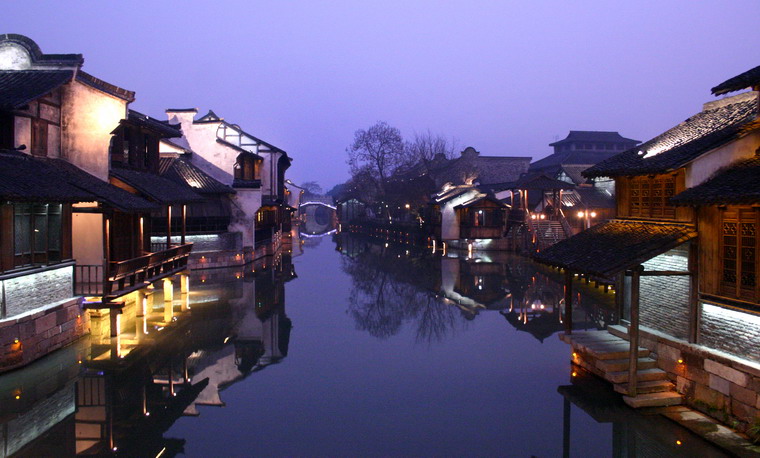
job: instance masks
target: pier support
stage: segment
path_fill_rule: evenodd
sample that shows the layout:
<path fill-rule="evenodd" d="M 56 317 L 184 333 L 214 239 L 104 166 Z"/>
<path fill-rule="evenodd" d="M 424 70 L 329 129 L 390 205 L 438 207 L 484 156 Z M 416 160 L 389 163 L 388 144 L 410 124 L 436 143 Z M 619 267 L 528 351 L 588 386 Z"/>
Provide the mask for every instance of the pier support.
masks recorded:
<path fill-rule="evenodd" d="M 633 397 L 637 397 L 637 372 L 639 337 L 639 308 L 640 286 L 640 277 L 643 267 L 639 265 L 634 268 L 632 272 L 630 299 L 630 316 L 629 339 L 629 364 L 628 387 L 628 396 Z"/>
<path fill-rule="evenodd" d="M 164 278 L 163 281 L 164 312 L 164 322 L 170 322 L 173 315 L 173 284 L 171 278 Z"/>
<path fill-rule="evenodd" d="M 143 289 L 136 291 L 136 317 L 144 317 L 146 313 L 147 299 L 146 291 Z"/>

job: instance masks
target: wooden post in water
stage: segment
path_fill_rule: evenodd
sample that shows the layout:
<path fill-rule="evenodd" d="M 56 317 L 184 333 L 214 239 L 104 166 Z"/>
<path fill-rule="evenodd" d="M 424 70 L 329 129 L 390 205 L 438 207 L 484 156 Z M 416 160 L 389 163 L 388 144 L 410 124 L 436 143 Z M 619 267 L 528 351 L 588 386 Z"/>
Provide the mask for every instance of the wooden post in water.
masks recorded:
<path fill-rule="evenodd" d="M 632 397 L 637 396 L 637 371 L 638 353 L 639 331 L 640 274 L 643 267 L 637 266 L 632 270 L 631 291 L 630 318 L 629 337 L 629 365 L 628 388 L 628 395 Z"/>
<path fill-rule="evenodd" d="M 167 222 L 166 249 L 168 250 L 171 246 L 171 231 L 172 233 L 171 224 L 171 205 L 167 205 Z"/>
<path fill-rule="evenodd" d="M 565 335 L 572 335 L 572 285 L 573 274 L 569 269 L 565 269 L 565 289 L 564 293 L 565 307 Z"/>

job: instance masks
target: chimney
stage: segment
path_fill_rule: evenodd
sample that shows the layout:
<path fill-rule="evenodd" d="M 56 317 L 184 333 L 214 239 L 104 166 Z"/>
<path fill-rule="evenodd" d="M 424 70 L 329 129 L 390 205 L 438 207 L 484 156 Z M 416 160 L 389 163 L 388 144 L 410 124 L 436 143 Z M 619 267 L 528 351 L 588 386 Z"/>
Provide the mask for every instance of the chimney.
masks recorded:
<path fill-rule="evenodd" d="M 184 131 L 186 125 L 192 124 L 194 118 L 198 111 L 196 108 L 189 108 L 187 109 L 167 109 L 166 111 L 169 122 L 173 124 L 180 123 Z"/>

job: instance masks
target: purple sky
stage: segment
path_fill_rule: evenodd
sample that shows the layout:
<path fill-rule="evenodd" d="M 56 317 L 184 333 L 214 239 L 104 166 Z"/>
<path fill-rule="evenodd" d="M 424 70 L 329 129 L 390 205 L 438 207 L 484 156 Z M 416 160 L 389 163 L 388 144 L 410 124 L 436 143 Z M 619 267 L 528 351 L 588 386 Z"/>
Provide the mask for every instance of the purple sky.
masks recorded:
<path fill-rule="evenodd" d="M 427 130 L 457 139 L 460 147 L 472 145 L 483 154 L 543 157 L 551 151 L 547 144 L 573 130 L 615 130 L 628 137 L 644 141 L 687 118 L 711 98 L 709 88 L 760 63 L 759 1 L 543 1 L 521 2 L 494 1 L 428 2 L 403 0 L 378 2 L 244 1 L 136 2 L 4 2 L 0 26 L 1 33 L 21 33 L 35 40 L 45 53 L 83 53 L 86 72 L 138 93 L 133 108 L 164 120 L 164 108 L 196 107 L 204 114 L 209 108 L 253 134 L 288 151 L 295 160 L 288 176 L 296 182 L 318 180 L 325 189 L 348 178 L 345 149 L 356 131 L 383 119 L 409 136 Z"/>

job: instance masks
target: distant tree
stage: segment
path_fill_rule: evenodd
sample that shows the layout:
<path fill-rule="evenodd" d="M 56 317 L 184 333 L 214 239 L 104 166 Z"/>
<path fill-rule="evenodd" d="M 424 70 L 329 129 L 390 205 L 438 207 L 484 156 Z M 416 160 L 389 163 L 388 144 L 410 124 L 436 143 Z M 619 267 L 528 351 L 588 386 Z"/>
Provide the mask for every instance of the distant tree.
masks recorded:
<path fill-rule="evenodd" d="M 300 187 L 304 189 L 304 194 L 308 196 L 323 196 L 323 190 L 321 186 L 315 181 L 308 181 L 301 184 Z"/>
<path fill-rule="evenodd" d="M 346 149 L 349 156 L 348 163 L 354 176 L 361 172 L 368 172 L 374 181 L 378 191 L 381 195 L 385 195 L 385 183 L 388 178 L 403 161 L 404 151 L 404 143 L 400 131 L 396 128 L 390 126 L 385 122 L 379 121 L 368 129 L 360 129 L 355 132 L 353 143 Z"/>
<path fill-rule="evenodd" d="M 404 157 L 405 164 L 410 166 L 423 162 L 431 161 L 438 156 L 448 159 L 454 158 L 457 140 L 448 141 L 444 136 L 432 134 L 430 129 L 420 134 L 415 133 L 413 140 L 405 142 Z"/>

